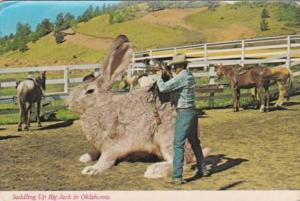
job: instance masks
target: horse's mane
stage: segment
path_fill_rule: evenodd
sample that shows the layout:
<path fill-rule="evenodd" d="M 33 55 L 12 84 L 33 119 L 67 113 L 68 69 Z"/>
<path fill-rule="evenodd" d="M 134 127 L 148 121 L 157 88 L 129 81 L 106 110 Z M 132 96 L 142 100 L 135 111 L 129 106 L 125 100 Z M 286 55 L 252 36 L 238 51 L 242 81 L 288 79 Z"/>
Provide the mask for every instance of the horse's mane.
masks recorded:
<path fill-rule="evenodd" d="M 39 87 L 40 87 L 44 90 L 46 90 L 46 77 L 42 77 L 40 74 L 37 78 L 30 78 L 39 85 Z"/>

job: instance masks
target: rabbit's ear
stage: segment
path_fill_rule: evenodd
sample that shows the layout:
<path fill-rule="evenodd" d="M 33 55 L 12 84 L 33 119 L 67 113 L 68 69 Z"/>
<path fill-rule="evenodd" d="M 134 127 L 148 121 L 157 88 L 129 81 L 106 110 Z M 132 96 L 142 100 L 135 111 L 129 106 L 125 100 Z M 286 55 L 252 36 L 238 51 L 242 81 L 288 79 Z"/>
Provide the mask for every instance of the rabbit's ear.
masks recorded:
<path fill-rule="evenodd" d="M 111 88 L 114 82 L 117 78 L 119 76 L 125 72 L 127 70 L 132 58 L 132 51 L 133 53 L 132 47 L 126 35 L 119 35 L 113 42 L 112 46 L 109 50 L 107 55 L 102 64 L 101 81 L 99 84 L 101 84 L 101 88 L 107 90 Z"/>

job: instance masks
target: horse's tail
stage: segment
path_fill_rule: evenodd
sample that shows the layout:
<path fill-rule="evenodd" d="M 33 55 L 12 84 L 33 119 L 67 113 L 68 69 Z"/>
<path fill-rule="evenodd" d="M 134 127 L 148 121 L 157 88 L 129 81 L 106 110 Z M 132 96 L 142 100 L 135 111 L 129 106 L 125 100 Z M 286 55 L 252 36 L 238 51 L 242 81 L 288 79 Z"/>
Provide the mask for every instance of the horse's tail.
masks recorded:
<path fill-rule="evenodd" d="M 293 75 L 292 71 L 288 70 L 289 71 L 288 74 L 288 88 L 287 95 L 287 99 L 288 101 L 292 93 L 293 87 Z"/>

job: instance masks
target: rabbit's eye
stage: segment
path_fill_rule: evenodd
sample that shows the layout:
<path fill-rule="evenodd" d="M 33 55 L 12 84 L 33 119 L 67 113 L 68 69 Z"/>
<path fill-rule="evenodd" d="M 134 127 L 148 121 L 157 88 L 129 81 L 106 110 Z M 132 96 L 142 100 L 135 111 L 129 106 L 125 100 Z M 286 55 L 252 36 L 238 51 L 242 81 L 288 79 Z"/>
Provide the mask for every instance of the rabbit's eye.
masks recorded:
<path fill-rule="evenodd" d="M 94 89 L 90 89 L 86 91 L 86 94 L 92 94 L 94 91 Z"/>

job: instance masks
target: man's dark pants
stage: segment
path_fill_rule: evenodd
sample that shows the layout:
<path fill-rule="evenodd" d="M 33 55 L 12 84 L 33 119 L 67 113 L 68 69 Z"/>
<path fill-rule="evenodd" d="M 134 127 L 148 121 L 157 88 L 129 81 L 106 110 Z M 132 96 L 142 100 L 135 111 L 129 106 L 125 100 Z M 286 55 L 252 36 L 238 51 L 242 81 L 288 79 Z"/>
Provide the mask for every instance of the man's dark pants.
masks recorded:
<path fill-rule="evenodd" d="M 173 179 L 178 178 L 182 178 L 184 159 L 184 146 L 186 139 L 187 138 L 189 142 L 196 157 L 198 171 L 201 170 L 203 161 L 203 155 L 202 150 L 200 145 L 200 141 L 197 135 L 198 121 L 198 116 L 195 110 L 193 109 L 188 109 L 186 110 L 181 110 L 177 111 L 175 130 L 175 133 L 173 145 L 174 156 L 173 157 Z"/>

